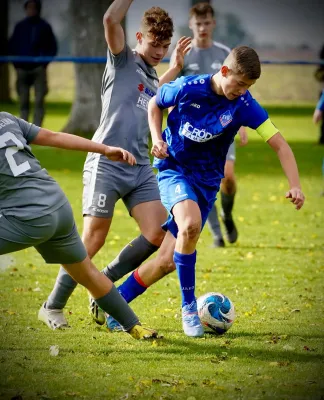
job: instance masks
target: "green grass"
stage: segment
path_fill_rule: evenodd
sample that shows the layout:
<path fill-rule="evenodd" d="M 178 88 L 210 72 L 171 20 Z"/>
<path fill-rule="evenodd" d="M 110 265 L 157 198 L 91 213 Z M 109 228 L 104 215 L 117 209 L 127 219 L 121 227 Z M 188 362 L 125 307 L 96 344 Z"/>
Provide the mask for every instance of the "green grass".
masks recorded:
<path fill-rule="evenodd" d="M 251 131 L 249 146 L 237 150 L 236 170 L 238 181 L 238 190 L 235 207 L 235 216 L 240 234 L 239 243 L 222 249 L 211 249 L 211 234 L 205 228 L 198 245 L 197 280 L 197 295 L 210 291 L 220 291 L 228 295 L 236 306 L 237 319 L 226 335 L 218 337 L 207 335 L 202 339 L 189 339 L 182 333 L 179 309 L 180 295 L 176 274 L 172 274 L 156 284 L 131 304 L 144 323 L 157 329 L 165 338 L 161 341 L 139 343 L 124 334 L 110 334 L 103 328 L 93 324 L 87 310 L 87 293 L 79 286 L 68 303 L 66 314 L 72 329 L 53 332 L 37 321 L 37 312 L 52 288 L 58 267 L 46 265 L 39 255 L 32 249 L 10 255 L 13 264 L 0 271 L 0 399 L 9 399 L 20 394 L 23 399 L 200 399 L 323 399 L 324 387 L 322 378 L 324 363 L 324 313 L 323 201 L 320 192 L 324 189 L 321 168 L 324 152 L 322 147 L 316 145 L 318 132 L 311 122 L 312 108 L 272 108 L 270 114 L 294 150 L 299 166 L 306 202 L 303 209 L 298 213 L 284 197 L 287 185 L 275 154 Z M 82 228 L 81 206 L 83 154 L 35 147 L 35 153 L 42 163 L 58 181 L 71 201 L 78 226 Z M 138 234 L 138 230 L 123 205 L 119 201 L 111 230 L 105 246 L 93 260 L 99 268 L 105 266 L 129 240 Z M 57 130 L 64 124 L 69 106 L 51 106 L 44 125 Z M 58 357 L 50 356 L 49 350 L 52 345 L 60 346 Z"/>

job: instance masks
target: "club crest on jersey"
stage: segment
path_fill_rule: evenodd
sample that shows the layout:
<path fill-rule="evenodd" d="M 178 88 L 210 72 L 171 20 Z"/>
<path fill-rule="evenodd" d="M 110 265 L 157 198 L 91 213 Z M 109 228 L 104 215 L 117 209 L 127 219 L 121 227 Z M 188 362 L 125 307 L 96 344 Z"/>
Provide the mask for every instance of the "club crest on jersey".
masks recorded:
<path fill-rule="evenodd" d="M 227 110 L 226 112 L 222 114 L 219 118 L 220 122 L 223 127 L 227 126 L 232 120 L 233 119 L 231 114 L 230 110 Z"/>

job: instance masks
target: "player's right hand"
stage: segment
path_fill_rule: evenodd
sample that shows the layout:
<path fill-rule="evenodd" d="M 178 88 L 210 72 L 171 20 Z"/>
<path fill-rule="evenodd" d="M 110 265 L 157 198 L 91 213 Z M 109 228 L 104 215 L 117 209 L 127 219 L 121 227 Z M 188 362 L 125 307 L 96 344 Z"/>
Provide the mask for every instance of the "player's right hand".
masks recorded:
<path fill-rule="evenodd" d="M 162 159 L 164 159 L 169 156 L 167 152 L 168 145 L 167 144 L 167 143 L 162 140 L 158 140 L 157 142 L 153 143 L 152 149 L 151 150 L 151 154 L 157 158 Z"/>
<path fill-rule="evenodd" d="M 109 159 L 113 161 L 125 162 L 133 166 L 134 165 L 136 164 L 136 160 L 132 153 L 131 153 L 127 151 L 122 148 L 109 146 L 106 146 L 105 156 Z"/>

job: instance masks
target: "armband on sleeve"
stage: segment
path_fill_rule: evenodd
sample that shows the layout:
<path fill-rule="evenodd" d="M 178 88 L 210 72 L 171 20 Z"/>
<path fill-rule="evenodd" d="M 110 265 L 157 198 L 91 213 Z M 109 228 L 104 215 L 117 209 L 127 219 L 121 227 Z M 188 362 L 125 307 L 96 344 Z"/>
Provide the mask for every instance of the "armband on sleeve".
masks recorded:
<path fill-rule="evenodd" d="M 256 129 L 257 133 L 262 137 L 264 141 L 267 141 L 273 136 L 277 133 L 278 133 L 278 129 L 274 126 L 270 119 L 269 118 L 264 122 L 257 128 Z"/>

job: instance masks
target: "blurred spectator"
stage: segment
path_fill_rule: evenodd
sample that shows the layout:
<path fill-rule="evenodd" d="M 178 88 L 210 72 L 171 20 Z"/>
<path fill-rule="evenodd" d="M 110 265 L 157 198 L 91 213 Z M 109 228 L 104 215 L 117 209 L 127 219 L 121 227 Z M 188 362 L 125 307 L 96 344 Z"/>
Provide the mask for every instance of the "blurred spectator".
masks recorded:
<path fill-rule="evenodd" d="M 26 18 L 17 23 L 12 36 L 9 41 L 9 54 L 16 56 L 55 56 L 57 53 L 57 42 L 51 27 L 45 20 L 40 17 L 41 9 L 41 0 L 27 0 L 23 3 L 26 14 Z M 16 87 L 20 103 L 20 115 L 24 120 L 28 121 L 30 104 L 30 89 L 33 85 L 35 93 L 35 104 L 34 117 L 33 121 L 35 125 L 41 126 L 44 115 L 44 99 L 48 91 L 46 67 L 47 68 L 48 62 L 30 63 L 32 62 L 13 62 L 17 73 Z"/>
<path fill-rule="evenodd" d="M 321 64 L 315 73 L 315 78 L 321 83 L 322 87 L 322 89 L 319 102 L 318 103 L 314 112 L 313 119 L 314 123 L 317 123 L 321 121 L 321 128 L 320 133 L 319 144 L 324 144 L 324 121 L 323 117 L 324 105 L 324 64 L 322 64 Z M 323 46 L 320 53 L 320 60 L 324 63 L 324 46 Z"/>

